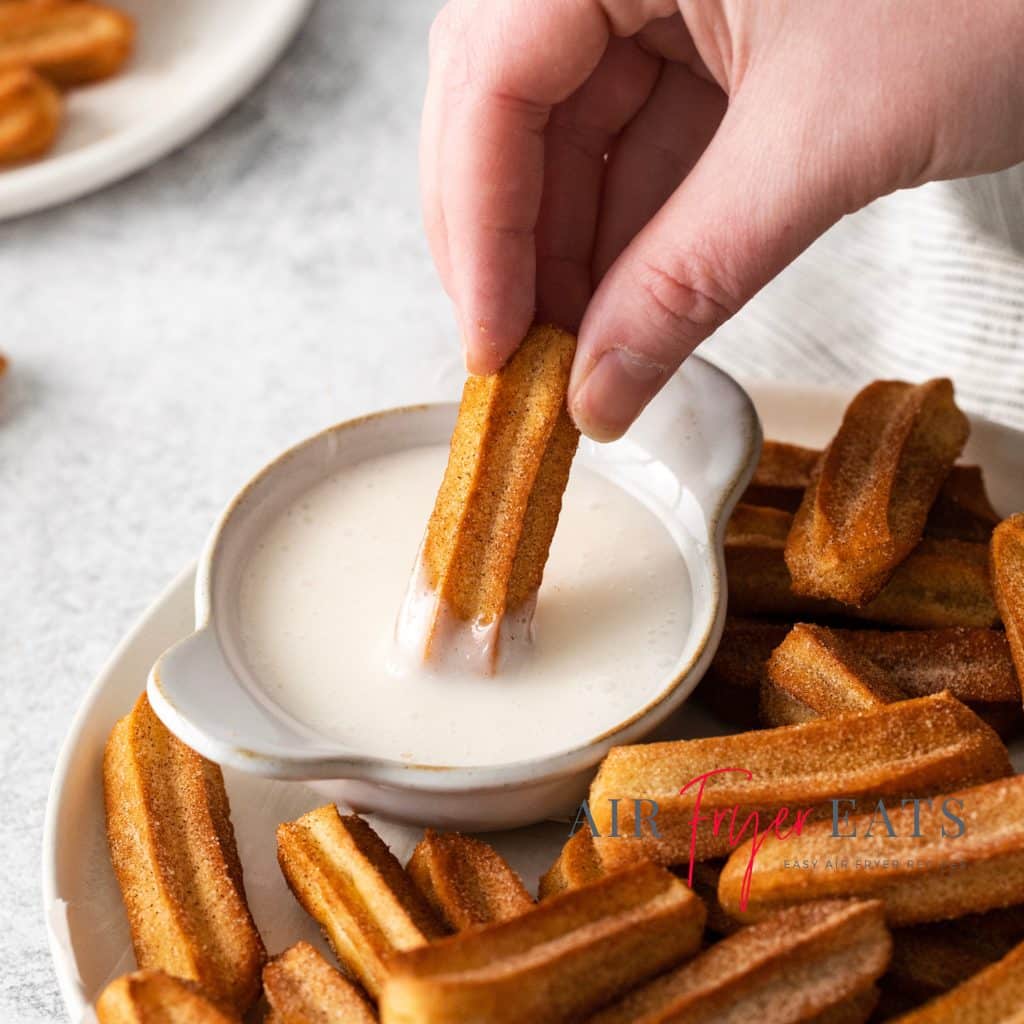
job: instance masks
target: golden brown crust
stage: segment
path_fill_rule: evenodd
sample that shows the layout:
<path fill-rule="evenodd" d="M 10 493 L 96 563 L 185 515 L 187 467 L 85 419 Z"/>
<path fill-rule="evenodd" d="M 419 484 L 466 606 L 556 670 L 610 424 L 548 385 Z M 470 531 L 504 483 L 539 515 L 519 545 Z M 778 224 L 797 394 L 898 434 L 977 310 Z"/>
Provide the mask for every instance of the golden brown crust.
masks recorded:
<path fill-rule="evenodd" d="M 1024 688 L 1024 514 L 1017 514 L 1000 523 L 993 533 L 990 551 L 992 577 L 996 593 L 996 600 L 1003 622 L 1018 678 Z"/>
<path fill-rule="evenodd" d="M 123 976 L 110 983 L 102 992 L 96 1004 L 96 1012 L 100 1024 L 240 1024 L 240 1017 L 227 1011 L 205 997 L 199 988 L 192 983 L 171 976 L 161 970 L 150 969 L 137 971 Z"/>
<path fill-rule="evenodd" d="M 359 989 L 335 969 L 309 943 L 299 942 L 268 962 L 263 972 L 264 991 L 276 1024 L 333 1024 L 338 1021 L 347 1024 L 374 1024 L 377 1018 L 370 1004 Z"/>
<path fill-rule="evenodd" d="M 70 0 L 59 4 L 0 4 L 0 69 L 29 66 L 58 86 L 67 87 L 103 79 L 117 73 L 130 56 L 134 42 L 134 23 L 128 16 L 105 5 L 84 0 Z"/>
<path fill-rule="evenodd" d="M 878 596 L 896 568 L 921 541 L 928 512 L 968 437 L 967 419 L 954 403 L 952 382 L 940 378 L 917 386 L 897 381 L 877 381 L 864 388 L 849 405 L 839 430 L 812 472 L 811 479 L 795 517 L 785 553 L 795 593 L 862 606 Z"/>
<path fill-rule="evenodd" d="M 994 964 L 983 970 L 948 993 L 919 1009 L 899 1018 L 897 1024 L 1017 1024 L 1021 1019 L 1021 1008 L 1024 1003 L 1024 942 Z"/>
<path fill-rule="evenodd" d="M 412 948 L 445 934 L 444 928 L 385 843 L 358 815 L 341 816 L 333 803 L 278 826 L 278 860 L 290 888 L 304 909 L 321 925 L 340 962 L 376 998 L 386 975 L 385 961 L 392 953 Z"/>
<path fill-rule="evenodd" d="M 665 1024 L 684 1021 L 688 1024 L 739 1024 L 744 1021 L 769 1020 L 776 1024 L 797 1024 L 825 1019 L 866 1020 L 873 1006 L 874 981 L 885 971 L 892 949 L 880 902 L 824 901 L 781 912 L 759 924 L 741 930 L 710 947 L 692 961 L 630 993 L 615 1004 L 591 1018 L 591 1024 Z M 858 1007 L 860 1015 L 849 1011 Z"/>
<path fill-rule="evenodd" d="M 650 864 L 642 864 L 540 902 L 527 912 L 512 919 L 465 932 L 394 957 L 381 1001 L 382 1018 L 394 1024 L 445 1024 L 471 1020 L 481 1024 L 529 1021 L 534 1024 L 578 1019 L 632 987 L 683 960 L 699 947 L 704 918 L 702 902 L 669 872 Z"/>
<path fill-rule="evenodd" d="M 566 392 L 576 338 L 556 327 L 534 327 L 509 361 L 497 374 L 467 379 L 452 440 L 448 464 L 427 529 L 420 556 L 420 569 L 439 606 L 424 646 L 429 659 L 440 615 L 447 612 L 460 622 L 487 624 L 498 621 L 533 598 L 540 584 L 579 435 L 566 408 Z"/>
<path fill-rule="evenodd" d="M 50 149 L 57 136 L 62 117 L 62 100 L 54 87 L 28 67 L 0 68 L 0 166 L 14 164 L 42 155 Z M 0 376 L 6 368 L 6 361 L 0 356 Z"/>
<path fill-rule="evenodd" d="M 414 850 L 406 869 L 414 884 L 439 917 L 452 931 L 508 919 L 528 910 L 535 904 L 519 877 L 500 854 L 485 842 L 457 833 L 439 833 L 429 828 Z"/>
<path fill-rule="evenodd" d="M 142 694 L 131 713 L 117 723 L 107 743 L 103 768 L 108 843 L 127 912 L 137 961 L 141 968 L 159 968 L 177 977 L 196 981 L 210 996 L 243 1012 L 258 998 L 265 951 L 246 902 L 227 798 L 220 769 L 177 740 L 161 723 Z"/>
<path fill-rule="evenodd" d="M 885 902 L 887 920 L 894 926 L 946 919 L 1012 905 L 1020 901 L 1024 888 L 1024 776 L 1016 776 L 951 793 L 915 807 L 892 802 L 885 808 L 889 825 L 873 810 L 838 822 L 843 838 L 833 836 L 833 820 L 812 821 L 801 835 L 781 841 L 769 836 L 756 856 L 746 910 L 742 908 L 744 878 L 750 859 L 749 842 L 738 848 L 730 857 L 720 877 L 719 896 L 726 911 L 742 920 L 757 920 L 785 906 L 816 899 L 839 897 L 879 898 Z M 909 786 L 901 796 L 920 797 L 926 795 L 916 786 Z"/>
<path fill-rule="evenodd" d="M 741 502 L 757 506 L 765 506 L 795 512 L 799 506 L 815 465 L 820 457 L 821 451 L 800 446 L 772 440 L 764 440 L 761 456 L 749 485 L 741 498 Z"/>
<path fill-rule="evenodd" d="M 604 873 L 589 827 L 584 825 L 570 837 L 561 850 L 557 859 L 539 880 L 539 897 L 543 900 L 566 890 L 576 888 L 599 879 Z"/>
<path fill-rule="evenodd" d="M 764 616 L 777 619 L 838 620 L 853 618 L 906 628 L 991 627 L 999 621 L 987 565 L 987 545 L 978 543 L 924 539 L 897 568 L 877 598 L 860 607 L 799 595 L 793 591 L 780 537 L 788 521 L 788 514 L 777 510 L 737 506 L 741 518 L 727 529 L 724 554 L 727 570 L 730 611 L 741 616 Z"/>
<path fill-rule="evenodd" d="M 680 795 L 680 789 L 710 770 L 736 766 L 751 772 L 751 779 L 736 770 L 710 777 L 701 799 L 701 814 L 738 807 L 737 832 L 750 813 L 757 810 L 763 830 L 780 808 L 816 808 L 816 818 L 837 797 L 873 798 L 940 793 L 1007 775 L 1011 770 L 1006 750 L 993 730 L 948 693 L 886 705 L 862 714 L 810 721 L 804 724 L 725 736 L 611 748 L 590 788 L 589 809 L 601 834 L 595 841 L 605 869 L 642 855 L 663 864 L 681 864 L 690 860 L 691 819 L 700 788 L 695 783 Z M 695 851 L 698 861 L 729 854 L 728 826 L 716 833 L 707 826 L 697 829 Z M 646 820 L 640 837 L 635 837 L 634 800 L 657 800 L 659 836 L 654 836 Z M 611 799 L 618 799 L 618 837 L 611 836 Z"/>

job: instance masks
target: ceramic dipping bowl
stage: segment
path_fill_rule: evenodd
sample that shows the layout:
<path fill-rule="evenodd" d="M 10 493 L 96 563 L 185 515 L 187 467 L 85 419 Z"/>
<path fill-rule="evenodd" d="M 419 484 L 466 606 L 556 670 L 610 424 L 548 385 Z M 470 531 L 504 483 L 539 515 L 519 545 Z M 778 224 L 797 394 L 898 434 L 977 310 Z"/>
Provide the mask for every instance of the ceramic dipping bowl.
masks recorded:
<path fill-rule="evenodd" d="M 700 358 L 690 357 L 622 440 L 605 446 L 582 441 L 577 458 L 629 491 L 658 516 L 681 552 L 692 586 L 692 619 L 678 658 L 651 699 L 618 724 L 582 744 L 513 763 L 460 767 L 415 764 L 370 755 L 317 735 L 276 706 L 246 663 L 239 634 L 238 597 L 243 568 L 262 532 L 278 513 L 333 471 L 361 460 L 418 445 L 449 442 L 458 405 L 446 403 L 394 409 L 334 426 L 292 448 L 264 468 L 237 495 L 215 525 L 199 562 L 196 585 L 196 632 L 167 651 L 152 668 L 147 691 L 156 713 L 181 740 L 220 765 L 271 778 L 305 781 L 339 803 L 404 822 L 473 831 L 509 828 L 569 814 L 578 805 L 599 762 L 611 746 L 639 741 L 681 706 L 702 677 L 720 640 L 727 598 L 722 548 L 726 521 L 750 477 L 760 453 L 761 426 L 749 397 L 731 377 Z"/>

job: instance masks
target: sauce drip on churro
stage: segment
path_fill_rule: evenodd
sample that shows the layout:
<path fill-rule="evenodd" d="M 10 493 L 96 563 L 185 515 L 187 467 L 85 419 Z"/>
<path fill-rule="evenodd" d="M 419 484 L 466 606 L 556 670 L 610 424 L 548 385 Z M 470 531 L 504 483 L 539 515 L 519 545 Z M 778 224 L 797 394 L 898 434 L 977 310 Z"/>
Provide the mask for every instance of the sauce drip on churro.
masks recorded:
<path fill-rule="evenodd" d="M 484 679 L 469 666 L 441 672 L 401 657 L 394 649 L 394 622 L 448 453 L 447 445 L 434 445 L 371 458 L 335 472 L 270 522 L 241 577 L 239 610 L 244 659 L 272 702 L 320 735 L 367 754 L 429 764 L 494 764 L 539 756 L 578 745 L 623 721 L 663 689 L 684 648 L 690 627 L 691 588 L 684 561 L 674 540 L 655 514 L 617 484 L 579 463 L 573 469 L 537 603 L 533 642 L 523 654 L 503 660 L 498 673 Z"/>

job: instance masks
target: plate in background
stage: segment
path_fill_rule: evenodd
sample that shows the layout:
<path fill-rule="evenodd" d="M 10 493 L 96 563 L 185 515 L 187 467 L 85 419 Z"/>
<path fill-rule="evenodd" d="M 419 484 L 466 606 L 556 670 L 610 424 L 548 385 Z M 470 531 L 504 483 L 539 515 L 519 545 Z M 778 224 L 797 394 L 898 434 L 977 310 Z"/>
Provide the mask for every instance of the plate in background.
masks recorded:
<path fill-rule="evenodd" d="M 82 196 L 145 167 L 192 138 L 248 92 L 284 49 L 312 6 L 313 0 L 181 0 L 169 4 L 152 0 L 111 0 L 112 4 L 135 18 L 137 26 L 136 52 L 124 72 L 112 79 L 68 92 L 65 122 L 54 151 L 41 159 L 0 172 L 0 220 L 18 216 Z"/>

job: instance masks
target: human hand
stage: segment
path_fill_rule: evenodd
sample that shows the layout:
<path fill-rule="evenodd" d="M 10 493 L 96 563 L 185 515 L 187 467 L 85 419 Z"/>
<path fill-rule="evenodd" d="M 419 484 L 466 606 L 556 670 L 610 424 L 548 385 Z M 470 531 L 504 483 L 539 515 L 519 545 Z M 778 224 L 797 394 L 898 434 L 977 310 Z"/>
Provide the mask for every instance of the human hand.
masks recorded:
<path fill-rule="evenodd" d="M 469 370 L 490 373 L 506 360 L 535 318 L 578 330 L 579 343 L 570 386 L 570 410 L 584 433 L 603 441 L 620 435 L 686 356 L 829 226 L 882 194 L 934 180 L 994 171 L 1024 159 L 1024 19 L 1019 0 L 900 0 L 804 0 L 451 0 L 435 21 L 421 144 L 422 189 L 428 237 L 443 284 L 456 305 Z"/>

